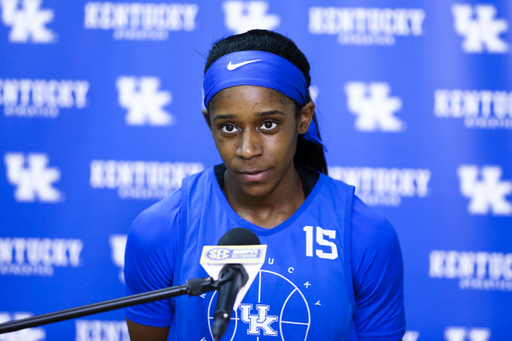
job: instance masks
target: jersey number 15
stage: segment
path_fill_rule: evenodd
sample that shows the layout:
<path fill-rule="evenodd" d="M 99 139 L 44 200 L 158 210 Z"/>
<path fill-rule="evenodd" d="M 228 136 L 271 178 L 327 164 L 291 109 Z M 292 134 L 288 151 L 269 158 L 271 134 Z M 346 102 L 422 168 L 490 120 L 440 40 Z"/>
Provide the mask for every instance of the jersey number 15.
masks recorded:
<path fill-rule="evenodd" d="M 316 255 L 320 258 L 325 259 L 329 259 L 333 260 L 338 258 L 338 254 L 337 245 L 333 242 L 325 239 L 336 239 L 336 230 L 325 230 L 320 227 L 316 227 L 316 243 L 321 246 L 323 246 L 330 249 L 330 251 L 325 251 L 321 249 L 315 250 Z M 313 257 L 313 248 L 314 250 L 313 241 L 313 226 L 305 226 L 302 230 L 306 232 L 306 256 Z"/>

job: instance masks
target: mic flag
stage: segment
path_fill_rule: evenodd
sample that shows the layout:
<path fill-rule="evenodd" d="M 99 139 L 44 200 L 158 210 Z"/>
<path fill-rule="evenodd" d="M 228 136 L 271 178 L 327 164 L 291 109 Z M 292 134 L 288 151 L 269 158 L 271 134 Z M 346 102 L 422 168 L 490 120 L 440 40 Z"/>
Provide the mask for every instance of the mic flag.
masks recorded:
<path fill-rule="evenodd" d="M 267 245 L 218 245 L 216 246 L 204 246 L 202 252 L 200 263 L 211 278 L 215 280 L 219 280 L 219 274 L 224 265 L 229 264 L 239 264 L 243 265 L 248 275 L 248 281 L 240 290 L 236 298 L 233 308 L 236 310 L 246 294 L 249 288 L 252 284 L 264 262 L 266 253 Z M 243 242 L 249 244 L 253 241 L 245 241 L 241 238 L 235 242 Z M 244 230 L 253 233 L 247 229 L 237 228 L 236 229 Z M 228 231 L 226 235 L 235 229 Z M 221 244 L 223 237 L 219 243 Z"/>

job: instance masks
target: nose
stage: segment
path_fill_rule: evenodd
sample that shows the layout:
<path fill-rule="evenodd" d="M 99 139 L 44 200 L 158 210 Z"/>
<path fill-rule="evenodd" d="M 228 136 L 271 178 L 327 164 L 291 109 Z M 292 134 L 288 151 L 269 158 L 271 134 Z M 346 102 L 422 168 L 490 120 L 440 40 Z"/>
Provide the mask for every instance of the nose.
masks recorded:
<path fill-rule="evenodd" d="M 263 151 L 259 135 L 257 132 L 250 129 L 245 129 L 240 135 L 239 140 L 238 147 L 236 151 L 236 156 L 237 156 L 243 159 L 251 159 L 254 157 L 262 155 Z"/>

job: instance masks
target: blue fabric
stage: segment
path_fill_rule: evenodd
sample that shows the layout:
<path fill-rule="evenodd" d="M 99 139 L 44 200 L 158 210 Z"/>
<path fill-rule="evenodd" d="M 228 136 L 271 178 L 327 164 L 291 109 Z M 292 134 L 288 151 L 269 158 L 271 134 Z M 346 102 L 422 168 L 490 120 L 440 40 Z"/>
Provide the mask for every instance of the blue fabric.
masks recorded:
<path fill-rule="evenodd" d="M 403 275 L 401 255 L 397 237 L 392 227 L 386 219 L 371 210 L 352 194 L 353 188 L 323 175 L 299 210 L 283 223 L 272 229 L 263 229 L 239 217 L 230 207 L 211 169 L 184 181 L 182 189 L 144 212 L 135 220 L 128 237 L 125 272 L 128 294 L 136 293 L 184 283 L 187 278 L 207 275 L 198 264 L 202 246 L 215 244 L 228 229 L 239 226 L 253 230 L 268 247 L 268 259 L 243 302 L 252 304 L 251 315 L 255 315 L 258 304 L 268 307 L 268 316 L 275 316 L 279 320 L 270 325 L 277 334 L 291 340 L 302 339 L 307 331 L 309 340 L 399 340 L 405 332 L 402 279 Z M 188 339 L 211 339 L 208 326 L 208 308 L 215 305 L 215 297 L 210 293 L 203 297 L 184 297 L 165 302 L 161 301 L 127 308 L 127 317 L 137 323 L 153 326 L 171 326 L 169 340 Z M 337 247 L 337 259 L 320 258 L 317 254 L 333 254 L 329 244 L 320 245 L 314 240 L 312 257 L 307 256 L 305 225 L 336 232 L 335 238 L 323 238 Z M 238 322 L 230 324 L 228 334 L 232 335 L 237 326 L 236 340 L 256 340 L 256 335 L 248 335 L 250 325 L 241 320 L 242 311 L 238 309 Z M 260 339 L 276 339 L 260 332 Z M 307 310 L 311 315 L 309 328 L 303 323 L 307 323 Z"/>
<path fill-rule="evenodd" d="M 251 85 L 269 88 L 279 91 L 295 101 L 301 106 L 306 104 L 307 84 L 305 77 L 302 73 L 295 65 L 284 58 L 271 53 L 259 51 L 241 51 L 228 54 L 215 61 L 210 67 L 206 73 L 203 85 L 204 93 L 204 104 L 207 108 L 210 100 L 216 93 L 222 90 L 233 86 L 244 85 Z"/>
<path fill-rule="evenodd" d="M 210 67 L 206 73 L 203 84 L 204 96 L 204 104 L 207 109 L 208 104 L 215 94 L 224 89 L 235 86 L 244 85 L 260 86 L 273 89 L 278 91 L 297 102 L 301 106 L 305 105 L 308 91 L 306 79 L 301 71 L 295 65 L 284 58 L 271 53 L 260 51 L 240 51 L 225 55 L 215 61 Z M 302 135 L 303 138 L 310 141 L 322 145 L 327 150 L 317 134 L 317 128 L 315 123 L 312 119 L 308 132 Z"/>

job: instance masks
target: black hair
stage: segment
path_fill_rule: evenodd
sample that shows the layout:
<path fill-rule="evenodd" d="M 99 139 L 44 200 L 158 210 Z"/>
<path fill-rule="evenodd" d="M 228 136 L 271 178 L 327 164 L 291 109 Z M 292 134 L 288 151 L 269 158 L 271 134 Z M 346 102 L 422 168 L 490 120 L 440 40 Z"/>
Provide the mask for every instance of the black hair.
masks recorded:
<path fill-rule="evenodd" d="M 211 49 L 208 55 L 204 71 L 205 75 L 209 68 L 216 60 L 225 55 L 235 52 L 252 50 L 272 53 L 286 59 L 298 67 L 305 76 L 308 88 L 311 84 L 310 69 L 310 65 L 307 59 L 292 40 L 276 32 L 265 30 L 252 30 L 245 33 L 231 36 L 222 39 L 216 42 Z M 302 138 L 298 138 L 296 151 L 294 157 L 294 163 L 298 165 L 309 167 L 322 173 L 327 175 L 327 166 L 324 151 L 322 146 L 316 143 L 306 140 Z M 315 113 L 312 118 L 316 124 L 318 137 L 320 137 L 316 115 Z M 298 115 L 302 108 L 298 103 L 294 101 L 296 105 Z M 306 103 L 311 101 L 309 90 L 306 99 Z"/>

